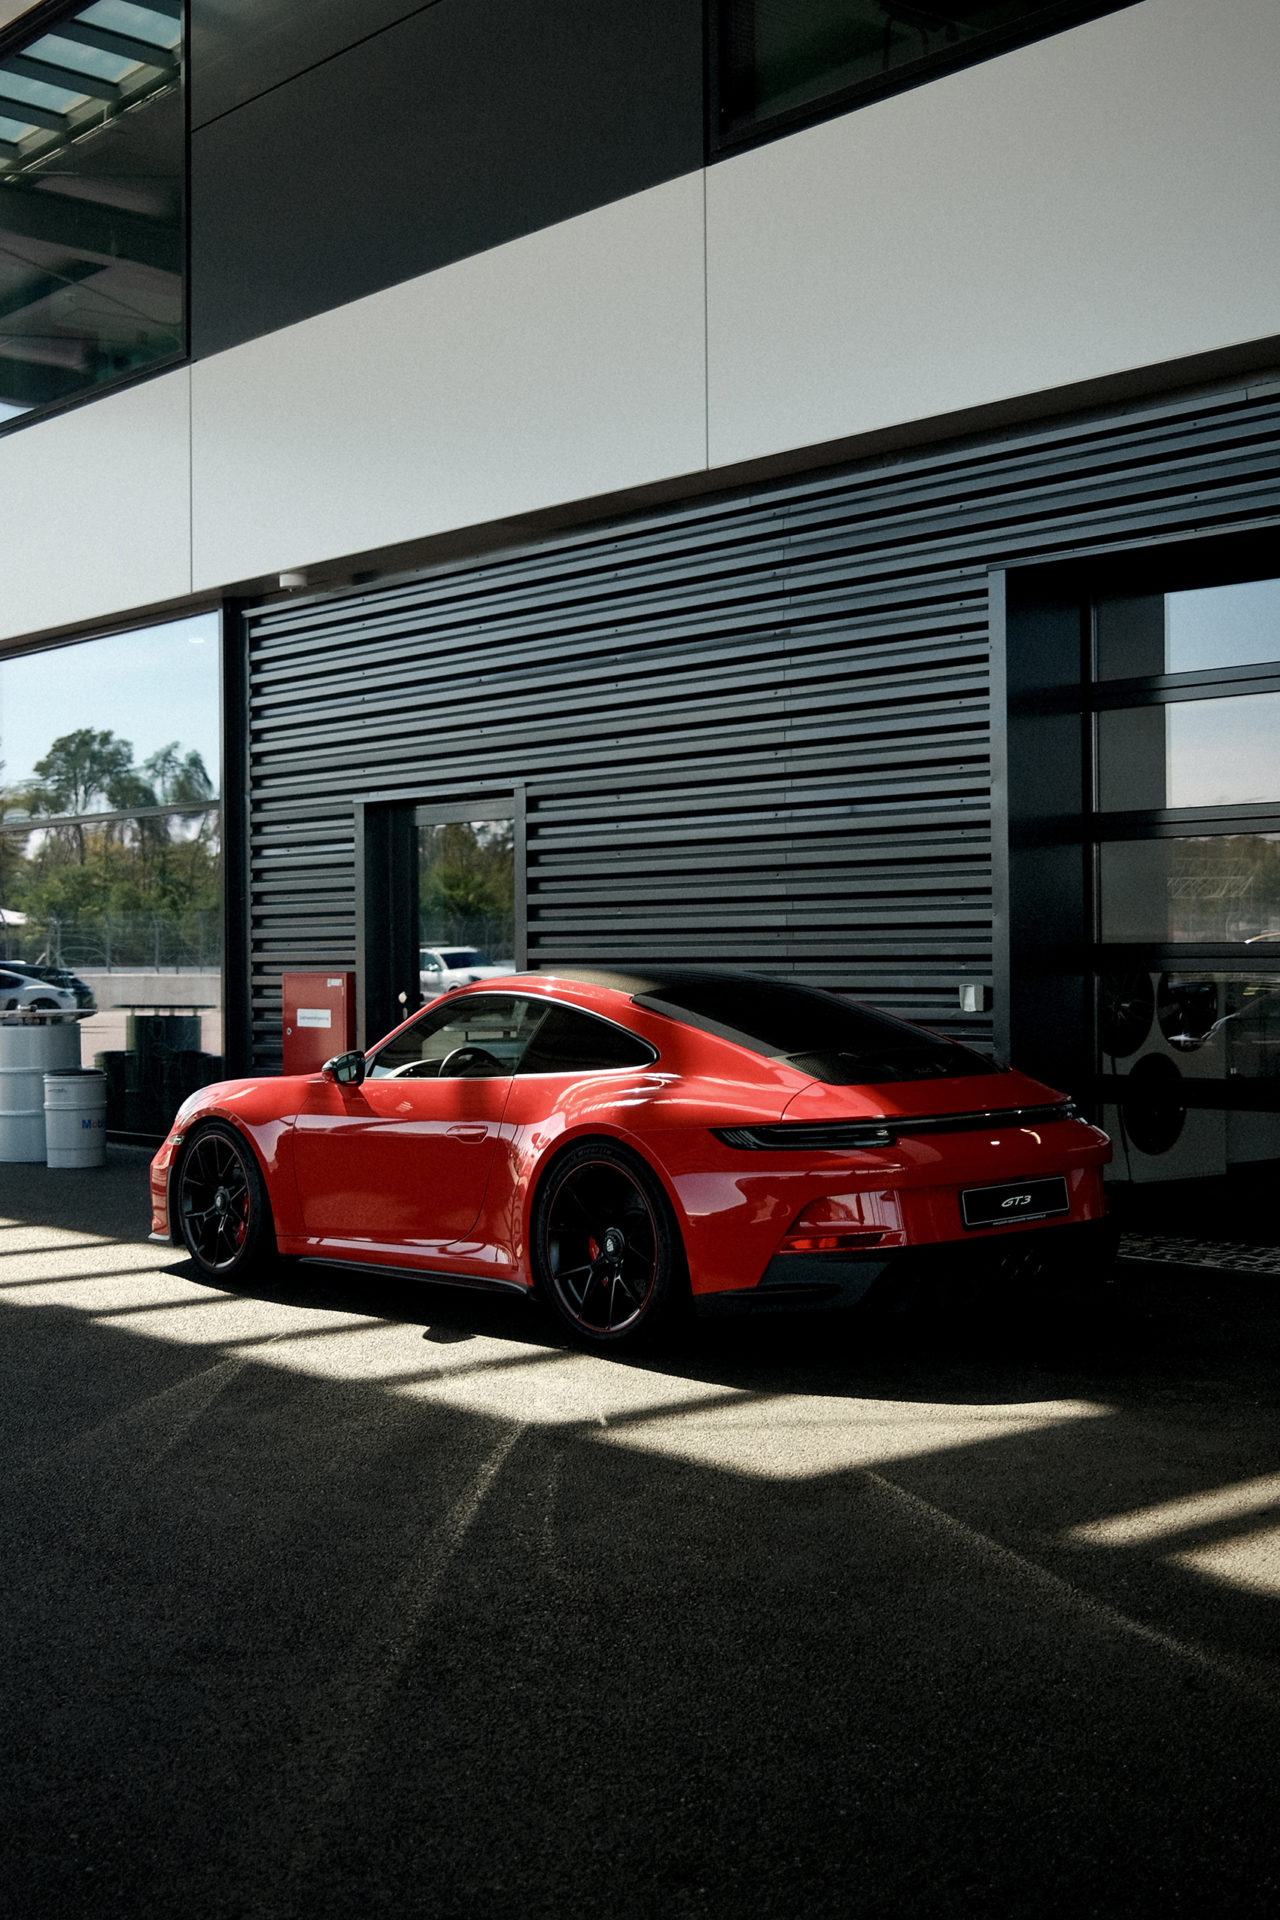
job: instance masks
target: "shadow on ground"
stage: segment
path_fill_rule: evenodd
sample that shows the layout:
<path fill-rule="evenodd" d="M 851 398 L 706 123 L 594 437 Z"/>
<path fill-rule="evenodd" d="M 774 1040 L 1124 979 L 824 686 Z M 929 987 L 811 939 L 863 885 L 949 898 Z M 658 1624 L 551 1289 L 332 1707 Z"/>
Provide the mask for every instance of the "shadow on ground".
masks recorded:
<path fill-rule="evenodd" d="M 115 1152 L 105 1183 L 0 1182 L 1 1410 L 6 1886 L 15 1914 L 492 1916 L 1138 1914 L 1272 1911 L 1279 1868 L 1274 1558 L 1280 1287 L 1131 1268 L 1115 1325 L 1081 1338 L 981 1323 L 861 1325 L 836 1318 L 706 1328 L 628 1362 L 577 1356 L 523 1303 L 306 1268 L 230 1297 L 198 1284 L 181 1256 L 143 1247 L 134 1162 Z"/>

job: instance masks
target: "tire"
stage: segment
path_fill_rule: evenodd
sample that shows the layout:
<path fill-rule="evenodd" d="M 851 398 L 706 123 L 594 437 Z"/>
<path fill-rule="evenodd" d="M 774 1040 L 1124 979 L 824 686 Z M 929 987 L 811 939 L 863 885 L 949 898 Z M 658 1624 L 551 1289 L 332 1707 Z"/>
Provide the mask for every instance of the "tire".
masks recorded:
<path fill-rule="evenodd" d="M 253 1267 L 269 1266 L 278 1255 L 268 1193 L 255 1156 L 245 1139 L 226 1123 L 213 1122 L 195 1131 L 185 1144 L 173 1188 L 178 1222 L 188 1253 L 202 1275 L 226 1283 Z"/>
<path fill-rule="evenodd" d="M 585 1141 L 565 1152 L 550 1168 L 537 1190 L 531 1224 L 531 1257 L 535 1284 L 545 1303 L 578 1342 L 600 1350 L 633 1345 L 672 1319 L 687 1299 L 687 1270 L 679 1232 L 660 1182 L 639 1157 L 607 1140 Z"/>

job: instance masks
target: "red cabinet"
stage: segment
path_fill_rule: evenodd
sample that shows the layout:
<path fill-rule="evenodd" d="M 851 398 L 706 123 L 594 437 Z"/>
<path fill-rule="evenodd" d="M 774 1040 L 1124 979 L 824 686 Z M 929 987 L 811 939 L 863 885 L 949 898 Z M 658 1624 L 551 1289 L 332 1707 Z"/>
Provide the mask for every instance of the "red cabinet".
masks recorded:
<path fill-rule="evenodd" d="M 335 970 L 322 972 L 290 973 L 283 974 L 283 1069 L 285 1074 L 305 1074 L 317 1072 L 330 1057 L 355 1048 L 355 973 Z"/>

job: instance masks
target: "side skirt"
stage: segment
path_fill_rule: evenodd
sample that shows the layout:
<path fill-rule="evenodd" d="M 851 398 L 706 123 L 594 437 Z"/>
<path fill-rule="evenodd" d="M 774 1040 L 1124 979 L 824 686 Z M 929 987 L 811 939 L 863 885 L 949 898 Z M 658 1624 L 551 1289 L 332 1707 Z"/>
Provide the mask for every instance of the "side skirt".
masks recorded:
<path fill-rule="evenodd" d="M 532 1296 L 532 1289 L 514 1281 L 374 1262 L 349 1260 L 334 1256 L 298 1256 L 298 1264 L 337 1268 L 346 1271 L 356 1271 L 393 1279 L 417 1281 L 476 1291 L 514 1295 L 524 1299 Z"/>

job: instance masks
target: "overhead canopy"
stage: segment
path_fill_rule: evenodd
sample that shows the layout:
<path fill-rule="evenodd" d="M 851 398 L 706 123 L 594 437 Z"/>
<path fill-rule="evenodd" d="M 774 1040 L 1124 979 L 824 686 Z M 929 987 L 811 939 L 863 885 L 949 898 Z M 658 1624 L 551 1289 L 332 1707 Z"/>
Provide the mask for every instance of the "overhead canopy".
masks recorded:
<path fill-rule="evenodd" d="M 182 347 L 182 0 L 94 0 L 37 30 L 20 18 L 6 32 L 0 15 L 0 418 L 61 399 Z"/>

